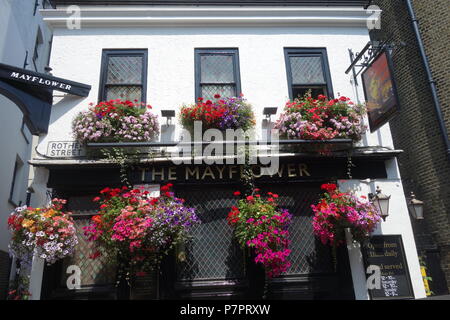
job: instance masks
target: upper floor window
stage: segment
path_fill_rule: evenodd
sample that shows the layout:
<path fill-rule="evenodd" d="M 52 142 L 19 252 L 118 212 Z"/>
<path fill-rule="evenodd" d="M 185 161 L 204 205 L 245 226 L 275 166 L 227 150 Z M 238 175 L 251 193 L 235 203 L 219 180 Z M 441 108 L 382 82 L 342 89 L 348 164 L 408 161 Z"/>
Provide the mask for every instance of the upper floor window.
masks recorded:
<path fill-rule="evenodd" d="M 42 32 L 40 28 L 38 28 L 37 33 L 35 44 L 32 61 L 36 71 L 38 71 L 38 60 L 41 54 L 42 49 L 44 41 L 43 38 Z"/>
<path fill-rule="evenodd" d="M 239 67 L 238 49 L 195 49 L 195 70 L 196 92 L 196 98 L 212 99 L 215 94 L 219 94 L 223 97 L 228 97 L 237 96 L 241 93 Z"/>
<path fill-rule="evenodd" d="M 104 50 L 102 58 L 101 76 L 99 94 L 99 100 L 112 100 L 117 99 L 133 101 L 146 102 L 147 61 L 147 50 Z"/>
<path fill-rule="evenodd" d="M 23 186 L 24 180 L 27 178 L 24 176 L 25 172 L 24 162 L 21 160 L 19 156 L 16 156 L 16 160 L 14 165 L 13 176 L 11 181 L 9 197 L 9 202 L 14 206 L 20 206 L 21 204 L 21 193 Z"/>
<path fill-rule="evenodd" d="M 329 97 L 333 97 L 333 91 L 326 49 L 322 48 L 307 49 L 295 48 L 285 48 L 285 55 L 290 98 L 293 99 L 304 96 L 309 91 L 311 92 L 311 96 L 315 98 L 319 95 L 325 95 Z"/>

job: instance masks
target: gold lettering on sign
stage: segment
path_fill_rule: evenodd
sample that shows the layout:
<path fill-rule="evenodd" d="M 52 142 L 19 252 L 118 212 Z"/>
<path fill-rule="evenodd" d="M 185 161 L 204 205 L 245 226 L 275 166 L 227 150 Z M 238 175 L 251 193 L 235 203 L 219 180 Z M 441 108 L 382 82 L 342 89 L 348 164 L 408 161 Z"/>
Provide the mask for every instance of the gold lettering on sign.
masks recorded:
<path fill-rule="evenodd" d="M 230 166 L 229 169 L 229 179 L 232 179 L 233 178 L 233 174 L 236 174 L 237 173 L 236 169 L 238 168 L 234 165 L 232 166 Z"/>
<path fill-rule="evenodd" d="M 152 180 L 155 181 L 155 176 L 160 176 L 161 178 L 161 180 L 165 180 L 164 168 L 162 168 L 158 171 L 157 172 L 153 166 L 152 175 Z"/>
<path fill-rule="evenodd" d="M 295 168 L 293 164 L 288 164 L 288 177 L 296 177 L 297 175 L 296 170 L 295 172 Z"/>
<path fill-rule="evenodd" d="M 259 168 L 259 172 L 257 175 L 254 170 L 255 168 L 255 166 L 252 166 L 251 170 L 252 170 L 253 177 L 258 178 L 260 178 L 262 176 L 262 172 L 261 167 L 257 167 Z"/>
<path fill-rule="evenodd" d="M 168 173 L 168 180 L 177 180 L 176 171 L 176 167 L 170 167 Z"/>
<path fill-rule="evenodd" d="M 210 166 L 207 166 L 203 174 L 201 179 L 204 180 L 206 176 L 210 176 L 213 179 L 215 179 L 214 173 L 212 171 Z"/>
<path fill-rule="evenodd" d="M 192 171 L 189 167 L 186 167 L 185 175 L 185 179 L 188 180 L 189 178 L 189 176 L 193 176 L 195 174 L 196 179 L 198 180 L 199 178 L 199 167 L 195 167 Z"/>
<path fill-rule="evenodd" d="M 223 180 L 221 179 L 223 179 L 223 174 L 225 167 L 226 166 L 220 166 L 222 167 L 216 166 L 217 170 L 219 173 L 219 179 Z"/>
<path fill-rule="evenodd" d="M 305 163 L 301 163 L 300 162 L 299 167 L 300 176 L 304 176 L 305 173 L 305 176 L 311 176 L 309 172 L 308 171 L 307 165 Z"/>
<path fill-rule="evenodd" d="M 281 177 L 282 177 L 284 170 L 285 165 L 283 165 L 285 164 L 281 165 L 278 171 L 278 176 Z"/>

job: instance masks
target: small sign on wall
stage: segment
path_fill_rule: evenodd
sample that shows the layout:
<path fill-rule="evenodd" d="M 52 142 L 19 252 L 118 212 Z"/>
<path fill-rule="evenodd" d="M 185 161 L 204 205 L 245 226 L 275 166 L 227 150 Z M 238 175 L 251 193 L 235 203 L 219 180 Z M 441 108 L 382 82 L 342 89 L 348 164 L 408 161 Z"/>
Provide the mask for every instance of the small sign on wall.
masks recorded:
<path fill-rule="evenodd" d="M 83 147 L 79 143 L 75 141 L 50 141 L 47 146 L 47 156 L 49 157 L 62 158 L 79 157 L 85 155 L 85 151 Z"/>
<path fill-rule="evenodd" d="M 414 294 L 412 288 L 409 271 L 407 263 L 402 240 L 401 235 L 384 235 L 380 236 L 372 236 L 362 245 L 362 251 L 366 270 L 376 270 L 380 279 L 376 280 L 377 285 L 368 288 L 370 295 L 373 300 L 388 299 L 414 299 Z"/>

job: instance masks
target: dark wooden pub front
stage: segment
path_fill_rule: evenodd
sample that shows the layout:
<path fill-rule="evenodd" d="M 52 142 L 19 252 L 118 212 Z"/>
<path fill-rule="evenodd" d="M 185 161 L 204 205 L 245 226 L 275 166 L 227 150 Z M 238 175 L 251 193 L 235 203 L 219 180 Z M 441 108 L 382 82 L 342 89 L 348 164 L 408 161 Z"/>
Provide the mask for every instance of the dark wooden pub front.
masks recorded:
<path fill-rule="evenodd" d="M 91 165 L 84 168 L 57 165 L 48 167 L 50 171 L 48 187 L 53 189 L 53 196 L 68 198 L 68 210 L 73 212 L 79 234 L 79 243 L 75 255 L 53 265 L 45 267 L 41 299 L 258 299 L 263 297 L 271 299 L 354 299 L 352 279 L 346 246 L 342 246 L 334 256 L 330 248 L 323 245 L 313 236 L 311 204 L 316 203 L 322 193 L 320 184 L 341 179 L 348 179 L 348 163 L 346 158 L 302 160 L 294 157 L 280 162 L 280 171 L 272 177 L 258 176 L 258 166 L 254 167 L 256 185 L 264 195 L 268 191 L 279 194 L 279 207 L 288 209 L 293 216 L 290 232 L 292 253 L 289 258 L 293 266 L 282 276 L 265 282 L 263 270 L 251 263 L 233 237 L 232 229 L 227 223 L 226 218 L 231 206 L 236 205 L 238 200 L 232 193 L 242 187 L 239 177 L 240 166 L 231 167 L 224 165 L 213 166 L 209 169 L 205 166 L 181 165 L 174 167 L 172 163 L 136 167 L 130 170 L 129 179 L 134 184 L 160 184 L 171 182 L 174 186 L 175 195 L 186 200 L 186 204 L 196 208 L 202 223 L 194 228 L 191 239 L 185 244 L 182 251 L 176 250 L 163 261 L 158 275 L 139 280 L 132 290 L 115 286 L 115 269 L 101 258 L 91 259 L 92 243 L 86 242 L 81 228 L 88 224 L 96 209 L 93 199 L 102 188 L 120 186 L 119 168 Z M 353 159 L 352 179 L 386 178 L 385 159 L 374 158 Z M 66 283 L 68 276 L 66 270 L 69 265 L 78 265 L 81 270 L 81 289 L 68 290 Z"/>

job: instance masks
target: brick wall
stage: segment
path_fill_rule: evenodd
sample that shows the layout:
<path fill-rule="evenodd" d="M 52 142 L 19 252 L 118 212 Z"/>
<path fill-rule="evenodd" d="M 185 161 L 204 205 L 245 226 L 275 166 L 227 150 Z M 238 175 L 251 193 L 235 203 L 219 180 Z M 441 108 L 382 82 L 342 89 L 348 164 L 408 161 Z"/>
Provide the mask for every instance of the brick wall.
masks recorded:
<path fill-rule="evenodd" d="M 11 260 L 8 253 L 0 250 L 0 300 L 5 300 L 7 296 L 7 293 L 9 285 L 9 275 L 11 263 Z"/>
<path fill-rule="evenodd" d="M 405 2 L 401 0 L 377 0 L 373 2 L 383 10 L 381 30 L 371 31 L 372 40 L 391 40 L 397 44 L 405 41 L 406 46 L 395 50 L 393 56 L 395 78 L 398 88 L 401 111 L 390 123 L 395 147 L 406 151 L 398 158 L 406 196 L 413 190 L 419 199 L 425 201 L 424 214 L 426 220 L 414 223 L 417 244 L 419 251 L 432 247 L 438 248 L 441 255 L 441 266 L 446 276 L 447 285 L 450 289 L 450 230 L 449 226 L 450 204 L 450 159 L 447 157 L 445 147 L 434 108 L 430 88 L 420 55 Z M 445 96 L 450 90 L 450 55 L 448 51 L 450 44 L 450 12 L 448 0 L 435 0 L 431 6 L 429 1 L 415 0 L 413 2 L 416 14 L 420 23 L 420 29 L 434 77 L 437 82 L 439 96 L 448 131 L 450 132 L 450 110 L 449 99 Z"/>

